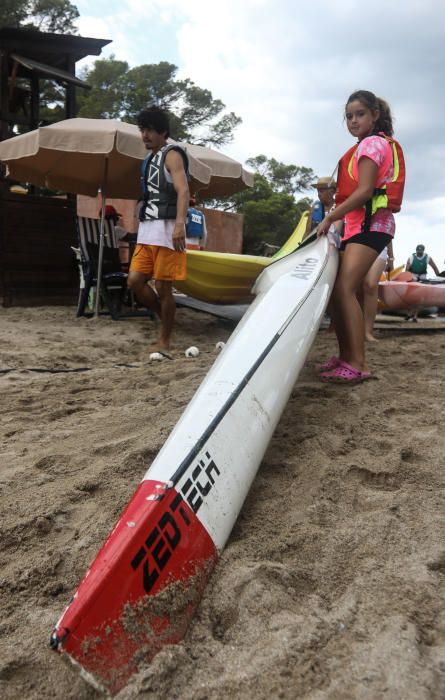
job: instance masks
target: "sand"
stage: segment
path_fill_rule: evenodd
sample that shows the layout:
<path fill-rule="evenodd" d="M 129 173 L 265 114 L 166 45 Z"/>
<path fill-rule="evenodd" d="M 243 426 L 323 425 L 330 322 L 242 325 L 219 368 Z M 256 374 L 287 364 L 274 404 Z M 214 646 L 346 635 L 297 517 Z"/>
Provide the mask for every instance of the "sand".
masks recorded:
<path fill-rule="evenodd" d="M 368 352 L 376 379 L 352 388 L 320 384 L 314 368 L 336 350 L 333 335 L 320 331 L 273 438 L 244 507 L 183 644 L 164 649 L 118 696 L 119 700 L 138 698 L 216 700 L 229 698 L 331 700 L 433 700 L 445 697 L 445 562 L 443 468 L 445 441 L 443 424 L 445 333 L 409 334 L 388 327 Z M 234 325 L 186 308 L 178 310 L 173 360 L 149 365 L 144 348 L 153 336 L 153 323 L 147 320 L 76 319 L 73 308 L 0 309 L 1 454 L 0 695 L 6 699 L 88 699 L 100 696 L 48 647 L 50 632 L 96 553 L 215 358 L 215 342 L 228 339 Z M 198 358 L 186 360 L 182 352 L 192 344 L 202 349 Z"/>

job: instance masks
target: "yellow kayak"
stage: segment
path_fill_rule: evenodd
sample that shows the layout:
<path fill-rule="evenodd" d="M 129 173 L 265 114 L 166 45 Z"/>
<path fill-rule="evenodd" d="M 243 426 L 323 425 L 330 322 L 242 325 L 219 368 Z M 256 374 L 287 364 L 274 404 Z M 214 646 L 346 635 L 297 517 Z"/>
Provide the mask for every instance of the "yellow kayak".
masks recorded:
<path fill-rule="evenodd" d="M 389 280 L 395 279 L 405 268 L 404 264 L 392 270 L 389 274 Z M 383 272 L 380 277 L 380 282 L 388 281 L 388 275 L 384 272 Z"/>
<path fill-rule="evenodd" d="M 263 269 L 275 261 L 294 251 L 302 241 L 305 232 L 308 212 L 304 212 L 295 230 L 281 248 L 272 257 L 187 250 L 187 280 L 175 282 L 175 288 L 182 293 L 205 302 L 225 304 L 246 302 L 252 298 L 251 289 L 256 279 Z"/>

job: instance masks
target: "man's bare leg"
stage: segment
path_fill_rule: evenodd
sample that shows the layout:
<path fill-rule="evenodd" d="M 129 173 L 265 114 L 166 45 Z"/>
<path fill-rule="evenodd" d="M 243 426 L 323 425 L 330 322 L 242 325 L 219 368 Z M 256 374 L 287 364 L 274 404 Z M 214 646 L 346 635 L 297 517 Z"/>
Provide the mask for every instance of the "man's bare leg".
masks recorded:
<path fill-rule="evenodd" d="M 128 277 L 127 286 L 135 293 L 137 300 L 147 308 L 151 309 L 153 311 L 161 318 L 161 307 L 159 298 L 155 292 L 147 283 L 149 277 L 140 272 L 133 271 L 130 272 Z"/>
<path fill-rule="evenodd" d="M 157 344 L 151 349 L 168 350 L 170 347 L 170 342 L 174 321 L 176 309 L 176 304 L 173 295 L 173 283 L 170 281 L 156 280 L 155 285 L 159 300 L 160 308 L 160 319 L 161 319 L 159 336 Z"/>

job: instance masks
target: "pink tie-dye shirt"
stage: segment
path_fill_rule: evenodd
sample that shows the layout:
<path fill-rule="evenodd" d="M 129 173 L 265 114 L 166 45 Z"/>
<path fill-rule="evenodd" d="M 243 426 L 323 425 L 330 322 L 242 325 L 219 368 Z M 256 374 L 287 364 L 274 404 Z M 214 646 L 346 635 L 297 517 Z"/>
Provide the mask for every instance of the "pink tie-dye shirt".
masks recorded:
<path fill-rule="evenodd" d="M 354 156 L 352 167 L 352 174 L 355 180 L 358 181 L 358 164 L 361 158 L 366 157 L 374 161 L 378 167 L 376 186 L 378 188 L 391 181 L 393 174 L 393 158 L 392 147 L 384 137 L 377 135 L 373 135 L 363 139 L 359 144 Z M 378 209 L 371 219 L 370 232 L 381 232 L 394 236 L 395 230 L 395 223 L 393 213 L 388 209 Z M 352 211 L 345 215 L 345 232 L 343 238 L 345 240 L 361 232 L 365 214 L 364 206 Z"/>

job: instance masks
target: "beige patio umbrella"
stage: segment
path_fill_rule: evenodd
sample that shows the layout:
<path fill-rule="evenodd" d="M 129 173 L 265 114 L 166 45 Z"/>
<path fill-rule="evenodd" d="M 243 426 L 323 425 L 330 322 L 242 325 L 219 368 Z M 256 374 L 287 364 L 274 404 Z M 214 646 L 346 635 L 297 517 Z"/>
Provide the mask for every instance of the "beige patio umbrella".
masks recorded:
<path fill-rule="evenodd" d="M 0 143 L 0 160 L 8 165 L 8 176 L 16 180 L 76 194 L 96 196 L 99 190 L 109 198 L 137 199 L 140 195 L 140 165 L 147 154 L 137 126 L 115 120 L 74 118 L 55 123 L 7 140 Z M 190 154 L 191 188 L 210 185 L 211 173 L 209 167 Z"/>
<path fill-rule="evenodd" d="M 99 190 L 102 195 L 102 202 L 97 281 L 98 290 L 102 276 L 103 251 L 104 243 L 104 217 L 106 197 L 137 199 L 140 194 L 140 166 L 147 153 L 136 126 L 115 120 L 72 118 L 12 138 L 0 143 L 0 160 L 7 164 L 9 178 L 66 192 L 96 196 Z M 191 177 L 191 187 L 195 189 L 209 184 L 211 177 L 210 168 L 189 154 L 189 165 Z M 99 293 L 96 297 L 95 316 L 99 315 Z"/>
<path fill-rule="evenodd" d="M 140 195 L 140 166 L 147 154 L 137 126 L 115 120 L 72 118 L 12 138 L 0 143 L 0 160 L 8 165 L 8 176 L 15 180 L 66 192 L 96 196 L 100 190 L 102 197 L 102 202 L 98 267 L 98 289 L 102 275 L 104 236 L 104 216 L 106 197 L 137 199 Z M 212 149 L 188 144 L 181 144 L 185 149 L 189 159 L 190 189 L 206 198 L 227 196 L 253 184 L 253 175 L 244 170 L 240 163 Z M 99 294 L 96 298 L 95 317 L 99 312 Z"/>
<path fill-rule="evenodd" d="M 108 197 L 136 199 L 140 196 L 140 164 L 147 154 L 137 126 L 115 120 L 72 118 L 12 138 L 0 143 L 0 160 L 8 165 L 8 176 L 18 181 L 78 194 L 96 196 L 99 190 Z M 227 196 L 253 185 L 253 174 L 243 168 L 241 163 L 213 149 L 186 143 L 179 143 L 188 154 L 191 178 L 190 189 L 206 198 Z"/>
<path fill-rule="evenodd" d="M 194 189 L 190 188 L 195 192 L 199 192 L 200 197 L 204 198 L 216 198 L 228 196 L 253 186 L 254 182 L 254 174 L 244 169 L 241 163 L 212 148 L 180 142 L 177 142 L 183 147 L 191 161 L 195 159 L 209 167 L 211 172 L 210 183 L 197 183 Z"/>

